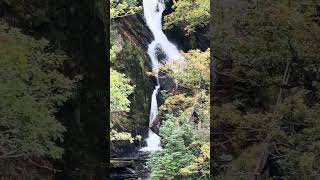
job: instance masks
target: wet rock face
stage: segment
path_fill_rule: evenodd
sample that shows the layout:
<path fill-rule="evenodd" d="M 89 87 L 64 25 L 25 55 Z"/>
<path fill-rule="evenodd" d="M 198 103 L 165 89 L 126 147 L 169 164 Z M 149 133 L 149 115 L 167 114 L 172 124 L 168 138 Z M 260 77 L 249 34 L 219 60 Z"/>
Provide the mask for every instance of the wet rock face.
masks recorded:
<path fill-rule="evenodd" d="M 110 157 L 118 157 L 129 156 L 135 152 L 138 146 L 138 142 L 130 143 L 129 141 L 125 141 L 121 140 L 123 141 L 114 141 L 110 142 Z"/>
<path fill-rule="evenodd" d="M 153 39 L 153 35 L 152 33 L 147 26 L 144 19 L 143 14 L 142 12 L 136 14 L 127 16 L 125 17 L 117 18 L 113 20 L 116 25 L 119 29 L 119 31 L 122 35 L 125 38 L 129 39 L 133 42 L 138 46 L 142 48 L 147 53 L 148 46 L 151 42 Z"/>
<path fill-rule="evenodd" d="M 157 44 L 156 49 L 155 47 L 156 51 L 156 56 L 159 62 L 159 63 L 164 64 L 166 63 L 166 59 L 168 58 L 164 51 L 162 49 L 160 44 Z"/>
<path fill-rule="evenodd" d="M 150 158 L 150 154 L 147 152 L 138 152 L 133 155 L 125 157 L 115 158 L 111 158 L 110 161 L 111 172 L 110 176 L 111 180 L 136 179 L 147 180 L 150 174 L 150 170 L 146 165 L 146 161 Z"/>
<path fill-rule="evenodd" d="M 139 149 L 145 146 L 146 146 L 145 138 L 147 137 L 148 133 L 148 127 L 144 127 L 138 127 L 134 130 L 130 132 L 133 137 L 134 137 L 137 135 L 143 136 L 142 137 L 141 141 L 136 140 L 132 143 L 126 140 L 111 141 L 110 144 L 110 156 L 111 158 L 118 157 L 127 157 L 136 155 Z"/>
<path fill-rule="evenodd" d="M 132 129 L 126 127 L 126 131 L 129 131 L 135 129 L 139 126 L 144 126 L 148 124 L 149 120 L 149 115 L 151 99 L 153 89 L 156 85 L 156 82 L 153 77 L 146 74 L 152 70 L 149 66 L 149 60 L 144 50 L 137 46 L 133 42 L 126 38 L 124 38 L 124 44 L 122 52 L 119 54 L 116 65 L 115 64 L 115 69 L 127 76 L 135 87 L 133 93 L 129 96 L 130 104 L 130 111 L 128 115 L 128 119 L 132 122 Z"/>
<path fill-rule="evenodd" d="M 130 95 L 129 99 L 131 103 L 130 108 L 129 119 L 137 125 L 142 125 L 146 126 L 149 121 L 149 115 L 151 99 L 150 99 L 154 88 L 156 85 L 156 81 L 154 77 L 148 75 L 147 72 L 151 72 L 152 68 L 151 61 L 147 52 L 148 46 L 153 39 L 153 35 L 147 26 L 144 20 L 143 12 L 119 18 L 113 19 L 111 23 L 116 27 L 121 36 L 123 40 L 123 48 L 122 52 L 118 55 L 117 64 L 115 64 L 116 69 L 121 72 L 127 75 L 135 86 L 134 92 Z"/>
<path fill-rule="evenodd" d="M 159 74 L 159 81 L 161 88 L 161 90 L 165 90 L 172 93 L 174 92 L 176 88 L 176 84 L 174 79 L 168 76 L 167 77 L 167 72 L 163 71 L 160 71 Z"/>
<path fill-rule="evenodd" d="M 144 55 L 144 62 L 141 62 L 148 66 L 144 66 L 144 71 L 151 71 L 151 61 L 147 53 L 148 45 L 152 42 L 154 38 L 152 33 L 147 26 L 142 12 L 132 15 L 114 19 L 114 22 L 119 29 L 122 37 L 127 40 L 131 42 L 134 46 L 142 48 Z M 166 75 L 166 72 L 160 71 L 159 74 L 159 79 L 161 90 L 165 90 L 169 92 L 173 92 L 176 86 L 174 80 Z M 160 46 L 157 46 L 157 57 L 160 63 L 164 64 L 166 58 L 167 58 L 165 54 L 162 50 Z M 148 90 L 148 94 L 151 96 L 153 88 L 157 84 L 153 77 L 149 77 L 150 85 L 151 90 Z M 162 101 L 160 99 L 160 106 Z M 133 70 L 132 72 L 137 70 Z M 137 75 L 140 73 L 136 73 Z M 128 62 L 123 62 L 126 63 Z M 147 88 L 149 87 L 144 87 Z"/>

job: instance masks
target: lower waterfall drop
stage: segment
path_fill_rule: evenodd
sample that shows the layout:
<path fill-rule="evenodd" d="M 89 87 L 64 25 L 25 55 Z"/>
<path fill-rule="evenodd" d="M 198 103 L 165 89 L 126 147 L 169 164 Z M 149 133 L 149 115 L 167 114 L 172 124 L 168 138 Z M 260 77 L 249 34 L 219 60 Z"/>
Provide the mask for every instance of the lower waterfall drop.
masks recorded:
<path fill-rule="evenodd" d="M 149 118 L 149 125 L 151 124 L 156 117 L 158 113 L 158 109 L 157 96 L 160 86 L 158 76 L 158 69 L 159 63 L 156 56 L 156 48 L 157 44 L 154 40 L 149 46 L 148 49 L 148 53 L 151 59 L 152 64 L 152 68 L 154 68 L 156 72 L 155 77 L 156 75 L 157 84 L 152 94 L 150 111 Z M 146 139 L 147 145 L 147 146 L 139 150 L 142 151 L 152 152 L 156 151 L 161 150 L 161 146 L 160 137 L 156 134 L 150 129 L 149 128 L 148 134 L 148 138 Z"/>
<path fill-rule="evenodd" d="M 176 46 L 169 41 L 166 36 L 163 32 L 161 26 L 162 28 L 162 14 L 165 8 L 165 4 L 163 0 L 143 0 L 144 17 L 149 28 L 153 34 L 155 40 L 149 44 L 148 50 L 148 54 L 150 58 L 152 63 L 152 67 L 155 71 L 155 75 L 157 82 L 157 84 L 153 92 L 152 96 L 150 112 L 149 119 L 149 126 L 154 121 L 158 113 L 157 95 L 160 89 L 160 85 L 158 75 L 159 61 L 158 57 L 157 48 L 159 48 L 163 51 L 166 56 L 165 61 L 183 59 Z M 150 152 L 154 152 L 162 149 L 161 144 L 160 137 L 156 134 L 149 128 L 148 137 L 146 140 L 147 146 L 139 150 L 141 151 Z"/>

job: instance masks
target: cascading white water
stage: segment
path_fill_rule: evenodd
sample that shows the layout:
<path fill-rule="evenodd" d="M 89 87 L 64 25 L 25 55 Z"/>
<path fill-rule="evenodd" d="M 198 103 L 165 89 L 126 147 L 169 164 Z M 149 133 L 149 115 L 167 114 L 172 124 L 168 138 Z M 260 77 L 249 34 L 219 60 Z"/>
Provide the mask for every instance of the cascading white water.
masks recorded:
<path fill-rule="evenodd" d="M 164 0 L 143 0 L 144 17 L 145 17 L 147 25 L 153 34 L 155 39 L 151 44 L 154 42 L 159 43 L 162 49 L 168 57 L 169 60 L 176 60 L 182 58 L 176 46 L 169 42 L 169 41 L 164 33 L 163 34 L 162 27 L 162 14 L 165 9 L 165 5 L 163 1 Z"/>
<path fill-rule="evenodd" d="M 160 88 L 158 73 L 159 62 L 157 56 L 157 48 L 161 48 L 161 50 L 165 53 L 166 57 L 166 61 L 170 60 L 174 60 L 183 59 L 177 48 L 174 44 L 170 43 L 166 36 L 163 32 L 161 26 L 162 28 L 162 14 L 165 8 L 165 4 L 164 4 L 163 0 L 143 0 L 144 17 L 149 28 L 153 34 L 155 40 L 149 45 L 148 50 L 148 54 L 150 57 L 152 64 L 152 68 L 155 69 L 155 75 L 157 80 L 157 84 L 152 94 L 151 107 L 149 118 L 149 124 L 151 124 L 156 117 L 158 113 L 157 95 Z M 140 151 L 144 151 L 153 152 L 161 149 L 160 137 L 156 134 L 149 128 L 148 137 L 146 140 L 147 146 L 141 149 Z"/>

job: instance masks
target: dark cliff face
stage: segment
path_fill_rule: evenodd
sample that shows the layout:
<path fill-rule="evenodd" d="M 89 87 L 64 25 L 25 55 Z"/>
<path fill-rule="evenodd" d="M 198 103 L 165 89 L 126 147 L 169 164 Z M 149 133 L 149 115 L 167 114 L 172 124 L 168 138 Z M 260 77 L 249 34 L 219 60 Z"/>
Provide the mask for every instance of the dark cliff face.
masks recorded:
<path fill-rule="evenodd" d="M 121 37 L 123 43 L 121 52 L 117 56 L 117 60 L 112 66 L 113 68 L 129 77 L 133 85 L 135 86 L 134 91 L 129 97 L 130 102 L 130 111 L 127 115 L 128 122 L 121 127 L 117 127 L 119 131 L 131 132 L 132 136 L 141 135 L 143 139 L 147 137 L 148 129 L 150 105 L 151 103 L 151 96 L 156 83 L 155 79 L 146 73 L 151 72 L 151 63 L 147 51 L 148 46 L 153 39 L 153 36 L 144 21 L 143 14 L 139 13 L 138 14 L 117 18 L 112 20 L 111 23 L 117 30 Z M 116 157 L 129 156 L 137 152 L 141 145 L 145 142 L 143 141 L 139 143 L 130 144 L 129 141 L 112 141 L 110 152 L 111 157 Z"/>
<path fill-rule="evenodd" d="M 18 27 L 28 34 L 38 38 L 45 38 L 49 40 L 53 48 L 64 50 L 71 59 L 71 61 L 65 64 L 65 74 L 72 77 L 79 75 L 83 77 L 78 85 L 77 92 L 74 93 L 74 98 L 62 106 L 56 116 L 61 123 L 66 127 L 67 131 L 64 135 L 64 141 L 61 145 L 65 151 L 63 158 L 55 162 L 55 168 L 63 171 L 56 174 L 57 179 L 99 179 L 103 176 L 106 168 L 100 165 L 107 161 L 100 157 L 106 157 L 108 147 L 106 145 L 106 108 L 106 98 L 107 58 L 107 50 L 103 23 L 98 1 L 83 0 L 77 1 L 53 0 L 44 1 L 38 0 L 24 1 L 14 0 L 0 1 L 0 15 L 2 20 L 7 21 L 10 25 Z"/>
<path fill-rule="evenodd" d="M 148 76 L 146 72 L 151 72 L 151 61 L 147 52 L 148 46 L 154 39 L 153 35 L 147 26 L 144 18 L 142 12 L 137 14 L 115 19 L 114 22 L 119 30 L 119 32 L 122 36 L 124 40 L 124 45 L 123 50 L 120 54 L 118 65 L 118 69 L 127 74 L 136 86 L 134 94 L 130 97 L 131 103 L 131 111 L 132 119 L 136 122 L 142 122 L 147 128 L 149 121 L 149 115 L 151 100 L 151 96 L 155 86 L 156 86 L 156 81 L 155 77 Z M 161 90 L 165 90 L 171 92 L 175 89 L 176 85 L 172 78 L 166 76 L 164 72 L 160 72 L 160 76 L 159 80 L 161 88 Z M 160 96 L 159 99 L 158 104 L 159 106 L 164 102 Z M 183 36 L 180 32 L 178 35 Z"/>
<path fill-rule="evenodd" d="M 141 12 L 134 15 L 130 15 L 125 17 L 119 18 L 114 19 L 114 23 L 116 23 L 119 30 L 123 37 L 129 40 L 137 46 L 141 48 L 146 52 L 147 52 L 148 46 L 152 41 L 154 39 L 152 33 L 147 26 L 144 19 L 143 12 Z"/>
<path fill-rule="evenodd" d="M 186 33 L 183 29 L 182 27 L 176 26 L 170 29 L 163 29 L 164 32 L 169 40 L 178 47 L 178 49 L 183 51 L 186 52 L 192 49 L 200 49 L 201 51 L 205 51 L 210 45 L 210 41 L 209 34 L 210 30 L 209 26 L 204 27 L 200 28 L 196 28 L 195 32 L 188 35 Z M 169 0 L 164 2 L 166 2 L 166 8 L 164 12 L 163 13 L 163 17 L 173 12 L 175 10 L 171 7 L 173 6 L 173 0 Z"/>
<path fill-rule="evenodd" d="M 129 77 L 135 87 L 133 92 L 129 99 L 131 103 L 130 106 L 130 112 L 128 117 L 131 121 L 135 122 L 132 130 L 137 128 L 137 126 L 145 126 L 148 122 L 149 112 L 152 92 L 155 85 L 156 85 L 153 77 L 146 74 L 151 71 L 151 62 L 147 53 L 148 46 L 152 40 L 153 36 L 144 21 L 143 15 L 140 13 L 137 14 L 115 19 L 111 22 L 117 29 L 121 36 L 123 43 L 122 51 L 117 55 L 117 59 L 113 66 L 119 71 L 125 74 Z"/>

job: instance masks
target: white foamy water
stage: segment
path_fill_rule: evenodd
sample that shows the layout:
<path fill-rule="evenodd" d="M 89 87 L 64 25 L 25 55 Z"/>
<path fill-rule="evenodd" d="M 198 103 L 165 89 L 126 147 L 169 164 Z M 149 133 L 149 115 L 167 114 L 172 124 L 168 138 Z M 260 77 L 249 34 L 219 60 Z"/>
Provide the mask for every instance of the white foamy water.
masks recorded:
<path fill-rule="evenodd" d="M 162 14 L 165 8 L 165 4 L 164 4 L 163 0 L 143 0 L 144 17 L 149 28 L 152 32 L 154 36 L 155 40 L 149 44 L 148 49 L 148 54 L 150 57 L 152 64 L 152 68 L 155 69 L 156 74 L 155 75 L 157 80 L 157 84 L 153 92 L 152 96 L 150 112 L 149 119 L 149 124 L 151 124 L 157 116 L 158 112 L 157 95 L 160 88 L 158 73 L 159 61 L 157 57 L 157 47 L 163 51 L 167 57 L 166 61 L 182 59 L 182 57 L 178 50 L 176 46 L 169 41 L 165 35 L 162 30 Z M 156 151 L 161 150 L 161 146 L 160 137 L 156 134 L 149 128 L 148 137 L 146 140 L 147 146 L 139 150 L 144 151 L 152 152 Z"/>
<path fill-rule="evenodd" d="M 140 150 L 141 151 L 146 151 L 153 152 L 159 150 L 161 150 L 161 146 L 160 137 L 156 134 L 150 129 L 149 129 L 148 133 L 148 137 L 146 140 L 147 144 L 148 145 Z M 157 96 L 157 94 L 159 90 L 160 86 L 158 85 L 157 85 L 153 92 L 152 96 L 151 107 L 149 118 L 149 123 L 151 123 L 156 117 L 158 113 Z"/>
<path fill-rule="evenodd" d="M 143 0 L 144 17 L 145 17 L 147 24 L 149 28 L 152 32 L 154 36 L 155 40 L 153 41 L 159 43 L 162 49 L 168 57 L 169 60 L 176 60 L 182 58 L 182 57 L 178 50 L 176 46 L 169 41 L 164 33 L 163 34 L 162 27 L 162 14 L 165 8 L 165 4 L 164 4 L 163 0 Z"/>

